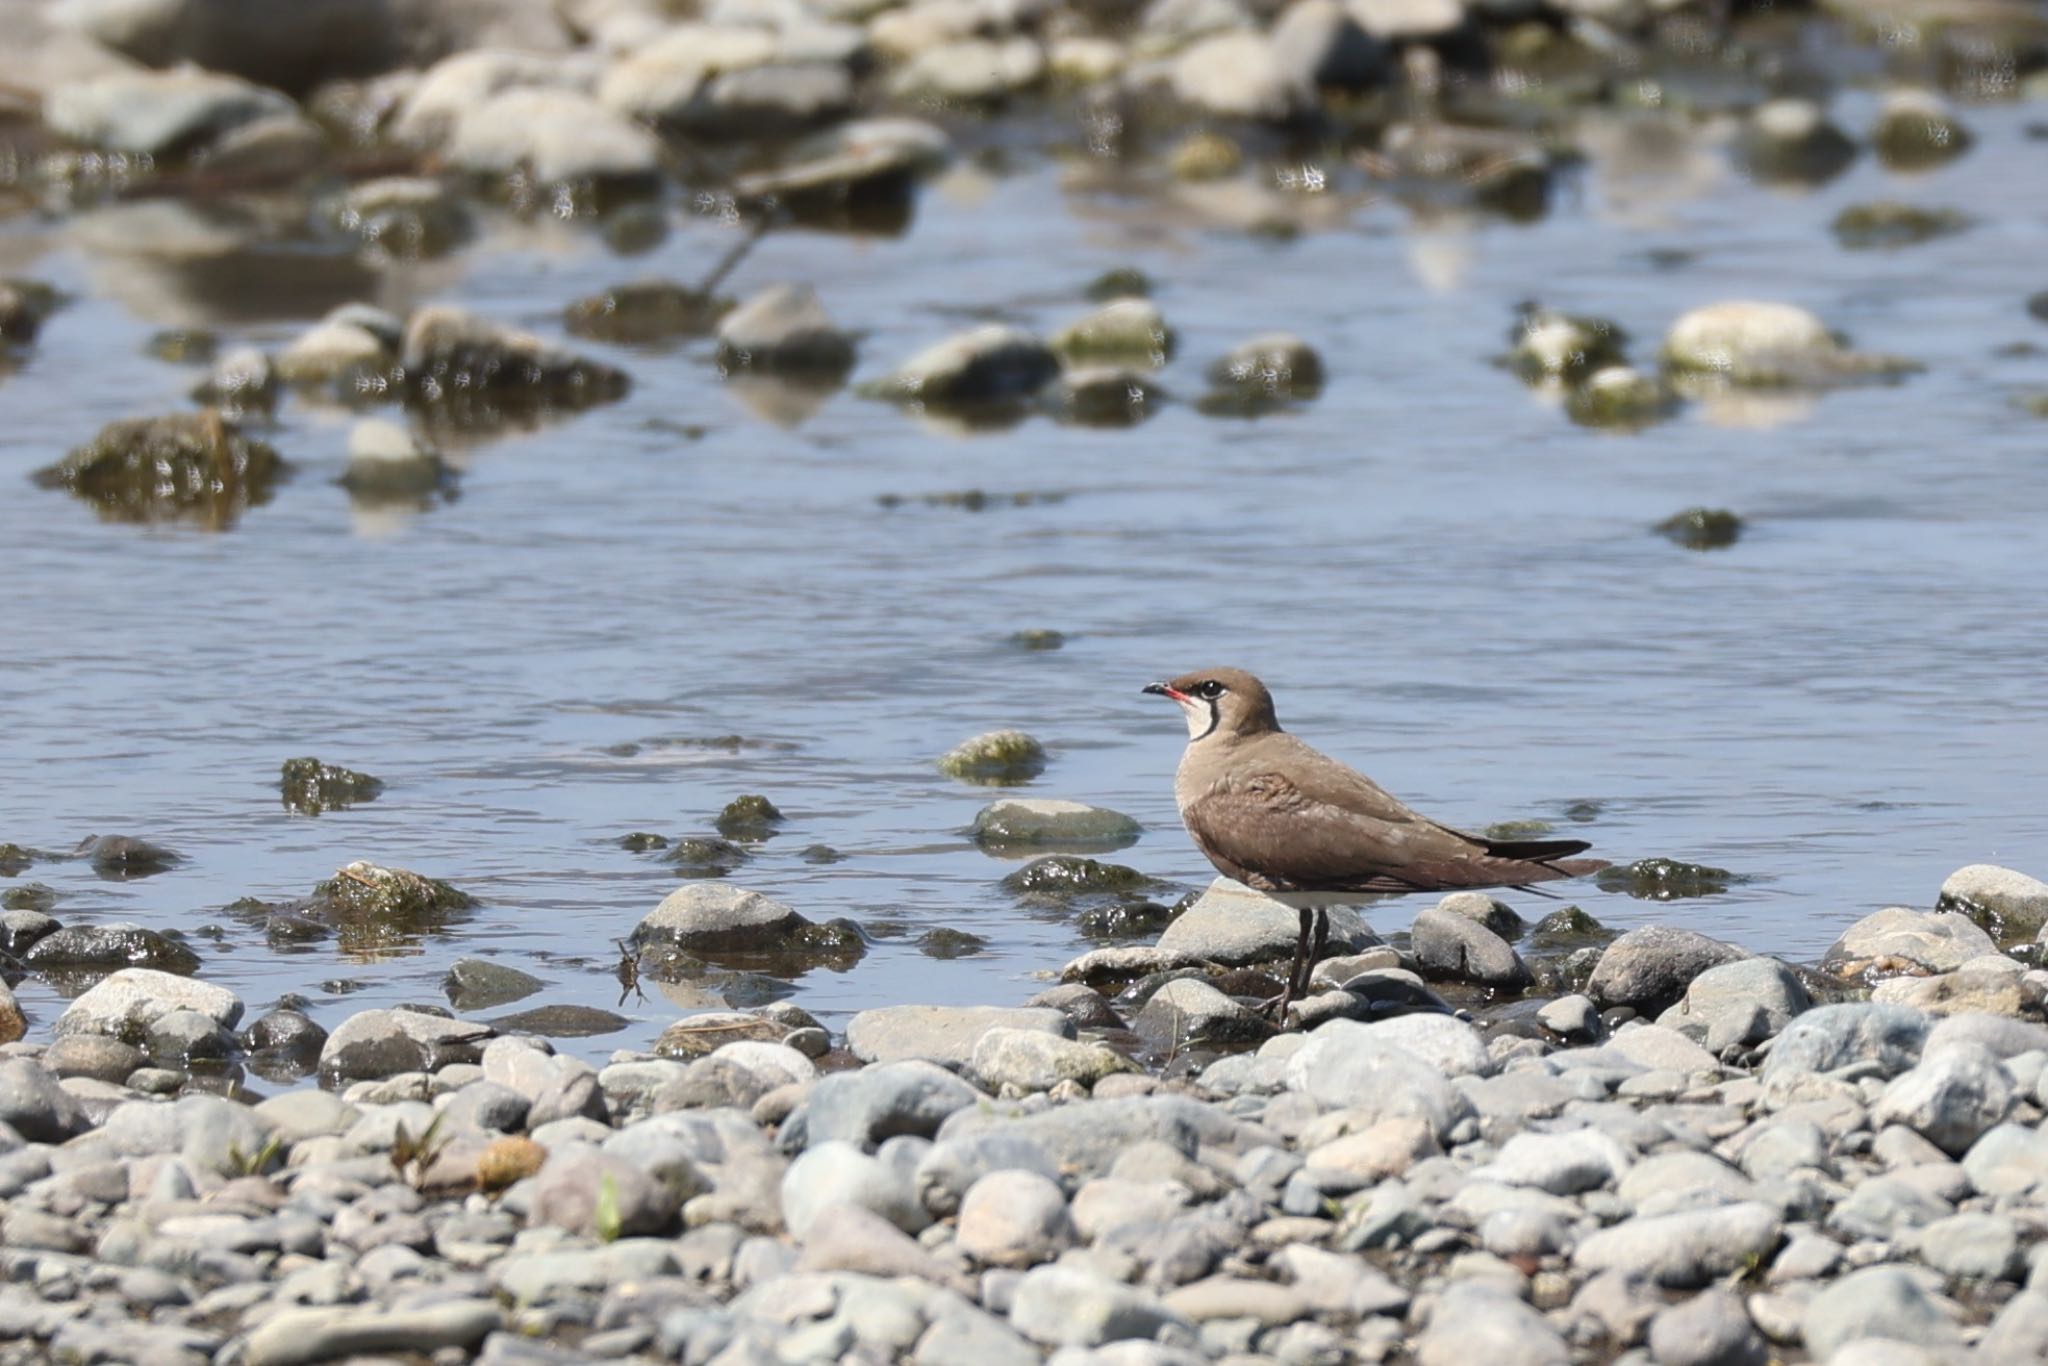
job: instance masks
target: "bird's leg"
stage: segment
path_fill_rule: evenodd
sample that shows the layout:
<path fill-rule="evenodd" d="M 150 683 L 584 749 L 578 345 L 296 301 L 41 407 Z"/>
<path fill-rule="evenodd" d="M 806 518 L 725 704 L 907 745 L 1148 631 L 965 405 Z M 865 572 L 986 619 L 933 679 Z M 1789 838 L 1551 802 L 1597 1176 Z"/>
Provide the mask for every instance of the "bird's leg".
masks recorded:
<path fill-rule="evenodd" d="M 1308 961 L 1313 923 L 1316 912 L 1306 907 L 1299 909 L 1300 931 L 1294 958 L 1291 963 L 1284 991 L 1261 1007 L 1263 1011 L 1270 1011 L 1274 1020 L 1284 1026 L 1288 1008 L 1299 993 L 1298 986 L 1304 979 L 1304 964 Z"/>
<path fill-rule="evenodd" d="M 1303 947 L 1306 951 L 1299 956 L 1298 975 L 1298 984 L 1291 987 L 1293 996 L 1300 997 L 1309 995 L 1315 966 L 1324 955 L 1328 941 L 1330 924 L 1328 909 L 1318 907 L 1313 912 L 1313 941 L 1305 939 Z"/>

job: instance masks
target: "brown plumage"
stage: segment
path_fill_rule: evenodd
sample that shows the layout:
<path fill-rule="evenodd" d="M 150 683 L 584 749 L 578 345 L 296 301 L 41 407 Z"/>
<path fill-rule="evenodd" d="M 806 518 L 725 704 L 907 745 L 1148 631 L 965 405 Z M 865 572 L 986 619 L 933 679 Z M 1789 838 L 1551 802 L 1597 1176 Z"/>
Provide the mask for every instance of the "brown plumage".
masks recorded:
<path fill-rule="evenodd" d="M 1182 707 L 1191 737 L 1176 774 L 1176 800 L 1187 829 L 1200 851 L 1223 873 L 1259 890 L 1302 905 L 1302 937 L 1281 1009 L 1301 990 L 1327 935 L 1326 907 L 1352 895 L 1520 886 L 1590 873 L 1609 865 L 1600 860 L 1569 858 L 1590 846 L 1577 840 L 1493 840 L 1440 824 L 1411 809 L 1362 774 L 1312 748 L 1280 728 L 1269 692 L 1257 678 L 1239 669 L 1195 671 L 1144 690 L 1169 697 Z M 1312 910 L 1315 944 L 1310 947 Z"/>

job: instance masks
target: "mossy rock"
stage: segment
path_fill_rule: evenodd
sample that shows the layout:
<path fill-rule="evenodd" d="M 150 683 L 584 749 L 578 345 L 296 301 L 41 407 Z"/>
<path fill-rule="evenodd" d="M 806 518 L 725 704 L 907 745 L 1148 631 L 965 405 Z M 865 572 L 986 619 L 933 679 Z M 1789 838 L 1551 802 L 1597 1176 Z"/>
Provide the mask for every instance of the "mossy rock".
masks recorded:
<path fill-rule="evenodd" d="M 211 529 L 226 529 L 248 507 L 265 504 L 290 468 L 271 445 L 245 436 L 216 411 L 111 422 L 94 440 L 32 476 L 40 487 L 65 489 L 90 502 L 109 520 L 142 523 L 179 519 L 195 521 Z"/>
<path fill-rule="evenodd" d="M 941 927 L 925 931 L 915 942 L 919 952 L 927 957 L 940 960 L 950 960 L 981 955 L 988 949 L 989 941 L 982 936 L 950 927 Z"/>
<path fill-rule="evenodd" d="M 1492 823 L 1485 828 L 1484 833 L 1488 839 L 1500 841 L 1515 841 L 1541 838 L 1554 834 L 1557 827 L 1551 822 L 1539 819 L 1520 819 Z"/>
<path fill-rule="evenodd" d="M 1013 895 L 1041 900 L 1064 901 L 1079 897 L 1148 891 L 1158 885 L 1154 880 L 1129 867 L 1071 855 L 1050 855 L 1032 861 L 1001 879 L 1002 888 Z"/>
<path fill-rule="evenodd" d="M 1114 267 L 1099 275 L 1086 286 L 1084 293 L 1090 301 L 1105 302 L 1120 298 L 1145 298 L 1152 293 L 1152 281 L 1142 271 L 1132 267 Z"/>
<path fill-rule="evenodd" d="M 286 807 L 308 815 L 317 815 L 328 809 L 344 809 L 357 803 L 374 800 L 385 789 L 382 781 L 370 775 L 325 763 L 314 757 L 300 757 L 283 761 L 281 777 L 282 802 Z"/>
<path fill-rule="evenodd" d="M 40 859 L 48 856 L 39 851 L 8 842 L 0 844 L 0 876 L 9 877 L 17 876 Z"/>
<path fill-rule="evenodd" d="M 144 351 L 146 355 L 173 364 L 198 365 L 211 363 L 218 351 L 220 341 L 216 333 L 201 329 L 166 329 L 155 333 L 145 342 Z"/>
<path fill-rule="evenodd" d="M 448 883 L 403 869 L 389 868 L 359 860 L 340 868 L 334 877 L 316 884 L 308 898 L 282 903 L 266 903 L 248 898 L 227 908 L 231 914 L 262 921 L 267 935 L 274 943 L 307 942 L 335 934 L 343 951 L 373 957 L 410 947 L 426 936 L 447 933 L 480 902 Z"/>
<path fill-rule="evenodd" d="M 1151 377 L 1134 369 L 1105 366 L 1090 366 L 1066 372 L 1055 393 L 1060 420 L 1080 427 L 1117 428 L 1135 426 L 1155 413 L 1167 396 Z"/>
<path fill-rule="evenodd" d="M 635 831 L 618 838 L 617 843 L 624 850 L 634 853 L 650 852 L 668 847 L 669 841 L 666 837 L 652 832 Z"/>
<path fill-rule="evenodd" d="M 1870 136 L 1880 161 L 1894 171 L 1927 170 L 1959 157 L 1971 147 L 1974 138 L 1947 103 L 1928 91 L 1898 91 L 1887 98 Z"/>
<path fill-rule="evenodd" d="M 1014 648 L 1030 652 L 1047 652 L 1061 649 L 1067 641 L 1065 635 L 1057 630 L 1043 629 L 1027 629 L 1013 632 L 1007 639 L 1007 643 Z"/>
<path fill-rule="evenodd" d="M 1601 924 L 1597 919 L 1576 905 L 1570 905 L 1547 915 L 1529 930 L 1527 945 L 1533 951 L 1563 952 L 1593 946 L 1601 946 L 1618 937 L 1618 933 Z"/>
<path fill-rule="evenodd" d="M 951 777 L 979 785 L 1006 786 L 1028 782 L 1043 771 L 1047 760 L 1046 750 L 1039 741 L 1022 730 L 1008 729 L 980 734 L 961 743 L 937 760 L 940 771 Z"/>
<path fill-rule="evenodd" d="M 1611 366 L 1594 372 L 1565 395 L 1565 413 L 1575 423 L 1583 427 L 1634 432 L 1666 418 L 1677 409 L 1676 397 L 1660 379 L 1627 366 Z"/>
<path fill-rule="evenodd" d="M 1076 917 L 1075 926 L 1079 933 L 1092 940 L 1118 942 L 1151 941 L 1171 923 L 1178 913 L 1176 908 L 1148 898 L 1121 896 L 1112 902 L 1085 907 Z"/>
<path fill-rule="evenodd" d="M 1622 893 L 1641 899 L 1664 901 L 1725 893 L 1731 885 L 1749 880 L 1725 869 L 1660 857 L 1655 857 L 1603 870 L 1596 875 L 1596 883 L 1602 890 Z"/>
<path fill-rule="evenodd" d="M 1174 179 L 1185 182 L 1201 182 L 1223 179 L 1236 175 L 1244 166 L 1244 153 L 1236 141 L 1212 132 L 1197 132 L 1182 140 L 1167 155 L 1167 166 Z"/>
<path fill-rule="evenodd" d="M 56 890 L 43 883 L 28 883 L 10 887 L 0 894 L 0 910 L 46 912 L 53 908 L 61 898 Z"/>
<path fill-rule="evenodd" d="M 785 819 L 784 815 L 766 796 L 758 794 L 743 794 L 729 802 L 716 818 L 715 827 L 720 834 L 734 840 L 760 841 L 768 838 Z"/>
<path fill-rule="evenodd" d="M 1508 363 L 1516 375 L 1527 382 L 1557 379 L 1576 380 L 1625 362 L 1626 334 L 1618 325 L 1601 318 L 1569 314 L 1539 307 L 1526 310 L 1512 336 Z"/>
<path fill-rule="evenodd" d="M 1700 551 L 1726 548 L 1736 544 L 1744 527 L 1742 519 L 1727 509 L 1695 507 L 1684 510 L 1657 524 L 1654 529 L 1657 533 L 1686 548 Z"/>
<path fill-rule="evenodd" d="M 1944 208 L 1929 208 L 1892 201 L 1880 201 L 1846 207 L 1833 220 L 1831 228 L 1839 243 L 1845 248 L 1854 250 L 1895 248 L 1922 243 L 1961 232 L 1972 224 L 1969 216 L 1958 211 Z"/>
<path fill-rule="evenodd" d="M 675 867 L 680 875 L 692 878 L 722 878 L 728 876 L 748 861 L 751 855 L 742 845 L 725 838 L 709 836 L 679 836 L 661 856 L 663 861 Z"/>
<path fill-rule="evenodd" d="M 1156 369 L 1170 358 L 1175 347 L 1175 336 L 1158 307 L 1148 299 L 1131 297 L 1112 300 L 1060 330 L 1048 342 L 1053 352 L 1070 367 L 1086 364 L 1133 365 Z"/>

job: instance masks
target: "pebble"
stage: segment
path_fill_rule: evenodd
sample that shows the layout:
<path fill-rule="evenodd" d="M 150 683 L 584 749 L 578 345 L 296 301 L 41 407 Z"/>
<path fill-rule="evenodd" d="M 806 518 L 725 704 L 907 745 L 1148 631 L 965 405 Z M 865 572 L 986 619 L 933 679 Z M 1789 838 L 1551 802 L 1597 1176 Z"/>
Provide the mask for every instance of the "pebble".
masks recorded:
<path fill-rule="evenodd" d="M 1074 1025 L 1061 1011 L 1048 1008 L 958 1007 L 907 1005 L 875 1008 L 858 1013 L 847 1023 L 846 1040 L 849 1051 L 866 1063 L 922 1059 L 956 1068 L 970 1065 L 981 1036 L 992 1029 L 1032 1030 L 1071 1039 Z"/>
<path fill-rule="evenodd" d="M 1807 1349 L 1816 1359 L 1827 1360 L 1850 1344 L 1869 1338 L 1953 1351 L 1962 1348 L 1962 1338 L 1949 1312 L 1906 1267 L 1880 1264 L 1851 1272 L 1815 1293 L 1804 1317 L 1802 1336 Z"/>
<path fill-rule="evenodd" d="M 970 1186 L 960 1202 L 956 1242 L 962 1250 L 986 1265 L 1026 1267 L 1050 1260 L 1075 1240 L 1076 1234 L 1064 1194 L 1057 1183 L 1037 1170 L 1004 1169 L 989 1172 Z"/>

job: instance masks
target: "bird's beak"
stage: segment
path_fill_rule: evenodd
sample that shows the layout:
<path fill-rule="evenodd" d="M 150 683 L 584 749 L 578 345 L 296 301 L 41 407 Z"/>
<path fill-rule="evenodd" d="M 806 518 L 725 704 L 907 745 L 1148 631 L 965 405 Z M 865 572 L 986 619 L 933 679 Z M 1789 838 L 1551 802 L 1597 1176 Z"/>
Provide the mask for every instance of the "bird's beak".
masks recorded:
<path fill-rule="evenodd" d="M 1165 696 L 1177 702 L 1187 701 L 1187 695 L 1179 692 L 1168 684 L 1161 682 L 1155 682 L 1145 686 L 1141 691 L 1146 694 Z"/>

